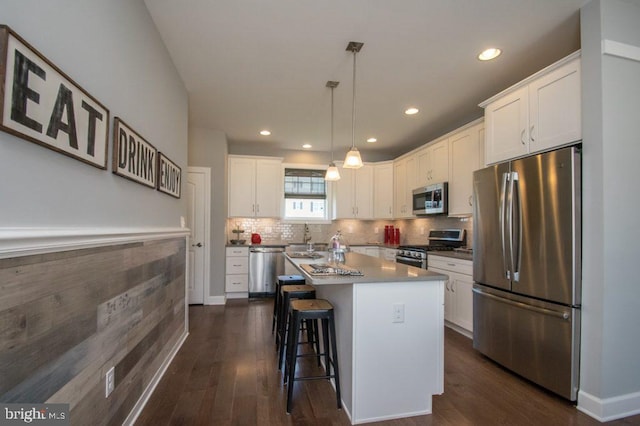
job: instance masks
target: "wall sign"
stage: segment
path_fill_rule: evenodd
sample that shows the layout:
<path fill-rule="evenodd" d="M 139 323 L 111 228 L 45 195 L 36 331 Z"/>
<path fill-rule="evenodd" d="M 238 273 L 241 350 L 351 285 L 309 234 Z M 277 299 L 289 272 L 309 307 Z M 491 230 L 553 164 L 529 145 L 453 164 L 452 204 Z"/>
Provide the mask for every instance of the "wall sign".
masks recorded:
<path fill-rule="evenodd" d="M 157 189 L 160 191 L 178 198 L 181 196 L 181 168 L 162 153 L 158 151 L 158 185 Z"/>
<path fill-rule="evenodd" d="M 109 111 L 76 83 L 8 27 L 0 24 L 0 79 L 3 87 L 0 93 L 0 129 L 19 137 L 28 140 L 102 169 L 107 169 L 107 159 Z"/>
<path fill-rule="evenodd" d="M 123 122 L 120 118 L 116 117 L 114 121 L 113 148 L 112 172 L 118 175 L 142 184 L 156 189 L 156 181 L 158 174 L 158 161 L 157 156 L 158 152 L 155 147 L 148 142 Z"/>

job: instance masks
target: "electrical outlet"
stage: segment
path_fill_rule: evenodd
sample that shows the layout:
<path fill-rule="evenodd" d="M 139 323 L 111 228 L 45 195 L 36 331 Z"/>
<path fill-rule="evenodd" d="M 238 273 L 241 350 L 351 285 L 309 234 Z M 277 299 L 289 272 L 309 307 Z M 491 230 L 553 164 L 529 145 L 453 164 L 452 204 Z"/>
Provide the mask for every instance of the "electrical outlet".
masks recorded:
<path fill-rule="evenodd" d="M 423 235 L 424 235 L 425 231 L 425 229 L 426 228 L 422 227 L 420 229 L 420 234 Z"/>
<path fill-rule="evenodd" d="M 395 323 L 403 323 L 404 321 L 404 304 L 400 303 L 396 303 L 394 304 L 393 305 L 393 317 L 392 322 Z"/>
<path fill-rule="evenodd" d="M 181 228 L 185 228 L 186 226 L 186 221 L 184 216 L 180 216 L 180 224 Z"/>
<path fill-rule="evenodd" d="M 270 234 L 272 233 L 272 227 L 266 227 L 265 229 L 265 233 Z"/>
<path fill-rule="evenodd" d="M 379 233 L 379 227 L 375 227 L 374 229 L 374 233 L 377 234 Z"/>
<path fill-rule="evenodd" d="M 115 385 L 115 375 L 114 377 L 115 371 L 115 367 L 111 367 L 107 372 L 106 374 L 105 383 L 105 397 L 109 397 L 109 395 L 113 392 Z"/>
<path fill-rule="evenodd" d="M 353 228 L 352 226 L 348 226 L 347 228 L 347 232 L 350 234 L 354 233 L 353 232 Z"/>

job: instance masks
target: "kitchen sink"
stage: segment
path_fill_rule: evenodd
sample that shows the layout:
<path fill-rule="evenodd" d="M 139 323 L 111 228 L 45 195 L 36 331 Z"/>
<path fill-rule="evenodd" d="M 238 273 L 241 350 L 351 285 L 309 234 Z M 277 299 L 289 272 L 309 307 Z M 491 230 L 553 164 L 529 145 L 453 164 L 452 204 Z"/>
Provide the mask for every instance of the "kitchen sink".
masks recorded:
<path fill-rule="evenodd" d="M 307 250 L 307 244 L 303 243 L 290 243 L 287 248 L 288 251 L 295 252 L 306 252 Z M 313 243 L 314 247 L 314 251 L 326 251 L 327 249 L 327 244 L 325 243 Z"/>

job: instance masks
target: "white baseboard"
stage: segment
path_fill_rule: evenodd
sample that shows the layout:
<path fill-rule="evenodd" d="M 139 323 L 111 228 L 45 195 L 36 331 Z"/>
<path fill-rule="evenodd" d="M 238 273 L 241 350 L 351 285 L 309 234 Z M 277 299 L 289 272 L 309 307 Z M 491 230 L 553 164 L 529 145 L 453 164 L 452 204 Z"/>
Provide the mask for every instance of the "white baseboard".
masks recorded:
<path fill-rule="evenodd" d="M 581 390 L 578 394 L 578 402 L 577 409 L 601 422 L 605 422 L 623 418 L 638 414 L 640 414 L 640 392 L 639 392 L 603 399 L 596 397 Z"/>
<path fill-rule="evenodd" d="M 207 296 L 206 300 L 205 301 L 205 305 L 225 305 L 226 303 L 226 297 L 224 296 Z"/>
<path fill-rule="evenodd" d="M 168 355 L 140 397 L 123 423 L 123 425 L 128 426 L 133 425 L 141 413 L 152 394 L 165 373 L 170 364 L 188 336 L 189 333 L 185 330 Z"/>

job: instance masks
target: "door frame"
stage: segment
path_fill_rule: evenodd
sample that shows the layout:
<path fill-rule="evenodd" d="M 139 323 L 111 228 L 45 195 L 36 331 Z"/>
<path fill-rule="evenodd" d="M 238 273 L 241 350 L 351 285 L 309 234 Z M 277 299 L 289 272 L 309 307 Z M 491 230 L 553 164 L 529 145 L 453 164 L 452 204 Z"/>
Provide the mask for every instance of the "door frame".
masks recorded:
<path fill-rule="evenodd" d="M 211 244 L 212 244 L 210 231 L 211 215 L 211 168 L 203 167 L 187 166 L 187 174 L 194 173 L 204 174 L 204 197 L 203 204 L 205 212 L 204 223 L 205 243 L 203 248 L 204 253 L 203 296 L 203 304 L 207 305 L 210 298 L 210 291 L 211 273 L 210 269 L 211 257 Z M 193 273 L 193 271 L 189 271 L 189 273 Z"/>

